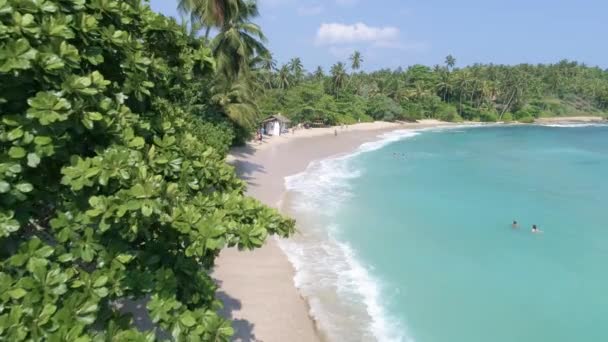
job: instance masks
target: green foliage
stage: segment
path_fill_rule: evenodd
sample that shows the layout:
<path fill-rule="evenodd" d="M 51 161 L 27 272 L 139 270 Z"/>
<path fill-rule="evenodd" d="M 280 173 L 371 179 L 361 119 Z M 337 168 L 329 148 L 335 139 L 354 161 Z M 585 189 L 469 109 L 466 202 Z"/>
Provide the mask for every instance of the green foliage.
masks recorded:
<path fill-rule="evenodd" d="M 228 245 L 246 249 L 259 248 L 270 233 L 286 236 L 293 232 L 293 222 L 244 195 L 244 184 L 223 160 L 231 139 L 232 126 L 224 120 L 206 120 L 215 115 L 206 95 L 213 76 L 214 60 L 203 42 L 193 38 L 172 20 L 156 14 L 138 0 L 48 0 L 42 1 L 0 0 L 0 204 L 0 339 L 10 341 L 38 340 L 61 341 L 154 341 L 155 331 L 140 332 L 133 327 L 133 319 L 119 310 L 117 304 L 123 298 L 150 298 L 147 307 L 153 322 L 177 341 L 228 341 L 233 332 L 230 323 L 216 314 L 221 304 L 215 297 L 215 285 L 208 272 L 220 250 Z"/>
<path fill-rule="evenodd" d="M 459 115 L 456 107 L 452 105 L 445 104 L 441 106 L 436 115 L 437 119 L 449 122 L 462 122 L 463 118 Z"/>
<path fill-rule="evenodd" d="M 288 97 L 292 88 L 304 88 L 310 85 L 323 85 L 323 93 L 335 97 L 338 102 L 364 103 L 350 109 L 350 113 L 338 110 L 339 113 L 357 119 L 362 114 L 356 109 L 363 108 L 376 119 L 389 120 L 414 120 L 428 118 L 457 121 L 461 119 L 476 121 L 497 121 L 508 112 L 513 113 L 513 118 L 570 115 L 605 115 L 608 110 L 608 71 L 595 67 L 589 67 L 575 62 L 565 61 L 548 65 L 534 65 L 524 64 L 512 66 L 488 64 L 477 64 L 462 68 L 455 68 L 456 60 L 452 55 L 446 58 L 445 66 L 428 67 L 416 64 L 404 70 L 381 70 L 370 73 L 358 72 L 360 54 L 356 53 L 350 59 L 352 71 L 348 76 L 345 63 L 337 63 L 331 68 L 330 75 L 324 75 L 321 69 L 305 79 L 289 83 L 294 77 L 286 66 L 278 73 L 264 73 L 264 79 L 288 80 L 280 83 L 283 90 L 288 90 L 287 94 L 272 92 L 278 81 L 263 82 L 271 91 L 266 91 L 259 99 L 259 103 L 272 103 L 274 112 L 281 112 L 295 119 L 298 109 L 277 99 Z M 394 107 L 391 101 L 403 108 L 401 112 Z M 457 116 L 452 112 L 455 107 Z M 314 103 L 307 106 L 314 107 Z"/>
<path fill-rule="evenodd" d="M 489 112 L 483 112 L 479 114 L 479 120 L 482 122 L 494 122 L 498 121 L 498 116 L 495 114 L 497 113 Z"/>
<path fill-rule="evenodd" d="M 367 114 L 377 120 L 384 120 L 389 121 L 394 120 L 400 118 L 403 112 L 402 108 L 390 98 L 386 96 L 380 95 L 376 95 L 369 99 L 366 111 Z"/>
<path fill-rule="evenodd" d="M 508 112 L 504 114 L 503 113 L 502 120 L 502 121 L 507 122 L 511 122 L 513 121 L 513 117 L 512 113 Z"/>
<path fill-rule="evenodd" d="M 534 117 L 528 116 L 526 117 L 522 117 L 517 119 L 518 122 L 523 123 L 534 123 Z"/>
<path fill-rule="evenodd" d="M 513 118 L 521 122 L 522 117 L 523 118 L 535 118 L 538 112 L 537 108 L 535 108 L 531 106 L 524 106 L 524 107 L 520 109 L 513 113 Z"/>

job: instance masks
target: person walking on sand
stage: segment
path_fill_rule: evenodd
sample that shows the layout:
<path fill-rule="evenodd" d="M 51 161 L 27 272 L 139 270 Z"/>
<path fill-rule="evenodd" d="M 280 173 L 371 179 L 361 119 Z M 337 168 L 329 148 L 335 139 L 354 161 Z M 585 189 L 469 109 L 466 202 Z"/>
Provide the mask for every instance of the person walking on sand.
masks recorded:
<path fill-rule="evenodd" d="M 337 128 L 335 128 L 334 131 L 334 135 L 337 136 L 338 134 Z"/>

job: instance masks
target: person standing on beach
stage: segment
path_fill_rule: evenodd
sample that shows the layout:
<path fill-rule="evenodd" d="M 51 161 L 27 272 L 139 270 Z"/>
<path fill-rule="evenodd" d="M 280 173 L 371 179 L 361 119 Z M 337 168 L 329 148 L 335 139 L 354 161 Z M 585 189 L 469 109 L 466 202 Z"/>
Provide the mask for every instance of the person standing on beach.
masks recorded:
<path fill-rule="evenodd" d="M 338 134 L 337 128 L 335 128 L 334 131 L 334 135 L 337 136 Z"/>

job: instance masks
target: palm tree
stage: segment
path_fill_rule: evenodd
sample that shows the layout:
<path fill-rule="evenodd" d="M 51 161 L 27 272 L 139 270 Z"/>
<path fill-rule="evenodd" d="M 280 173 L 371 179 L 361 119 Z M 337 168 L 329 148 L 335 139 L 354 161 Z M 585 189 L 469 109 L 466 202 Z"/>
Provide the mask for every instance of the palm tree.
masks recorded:
<path fill-rule="evenodd" d="M 270 72 L 274 71 L 276 68 L 276 61 L 273 57 L 272 53 L 268 53 L 268 54 L 257 56 L 255 60 L 255 66 L 265 71 Z"/>
<path fill-rule="evenodd" d="M 448 79 L 442 79 L 442 80 L 438 82 L 436 86 L 436 90 L 441 94 L 442 94 L 442 98 L 444 102 L 448 102 L 449 104 L 449 99 L 448 95 L 451 94 L 452 90 L 452 86 Z"/>
<path fill-rule="evenodd" d="M 266 54 L 268 55 L 255 56 L 250 63 L 250 69 L 252 69 L 256 75 L 258 83 L 262 84 L 269 89 L 273 87 L 273 72 L 276 68 L 276 62 L 273 58 L 272 54 Z M 262 87 L 262 91 L 264 90 Z"/>
<path fill-rule="evenodd" d="M 321 81 L 324 77 L 325 76 L 324 73 L 323 68 L 320 66 L 319 65 L 313 74 L 313 78 L 317 80 L 317 81 Z"/>
<path fill-rule="evenodd" d="M 332 83 L 335 95 L 337 96 L 340 90 L 345 86 L 347 79 L 347 75 L 346 71 L 345 64 L 341 62 L 339 62 L 332 66 L 330 71 L 332 78 Z"/>
<path fill-rule="evenodd" d="M 446 55 L 445 63 L 449 71 L 454 67 L 456 63 L 456 59 L 450 54 L 447 57 Z"/>
<path fill-rule="evenodd" d="M 218 72 L 229 78 L 236 79 L 240 73 L 247 71 L 249 62 L 256 56 L 261 56 L 269 53 L 264 44 L 266 39 L 259 26 L 251 22 L 251 19 L 259 15 L 258 7 L 255 1 L 245 0 L 178 0 L 178 8 L 180 12 L 190 14 L 192 26 L 197 22 L 203 25 L 207 30 L 205 37 L 208 38 L 209 32 L 212 27 L 218 28 L 219 32 L 210 43 L 218 65 Z"/>
<path fill-rule="evenodd" d="M 298 82 L 303 78 L 304 72 L 304 68 L 301 59 L 298 57 L 291 59 L 288 64 L 288 67 L 294 76 L 294 77 L 297 83 Z"/>
<path fill-rule="evenodd" d="M 360 69 L 363 61 L 361 54 L 359 51 L 354 51 L 354 52 L 350 57 L 351 64 L 351 68 L 355 71 Z"/>
<path fill-rule="evenodd" d="M 189 19 L 182 17 L 182 20 L 181 25 L 184 31 L 188 34 L 191 39 L 195 39 L 197 38 L 199 33 L 204 26 L 203 25 L 199 20 L 195 20 Z"/>
<path fill-rule="evenodd" d="M 281 89 L 285 90 L 289 88 L 291 84 L 291 76 L 289 68 L 287 65 L 283 65 L 279 70 L 278 72 L 277 83 L 278 88 Z"/>
<path fill-rule="evenodd" d="M 247 1 L 232 18 L 226 18 L 219 34 L 212 40 L 211 45 L 214 55 L 216 58 L 218 71 L 226 77 L 230 79 L 237 79 L 239 75 L 248 71 L 249 61 L 256 56 L 265 56 L 271 54 L 264 45 L 266 38 L 258 25 L 249 20 L 259 14 L 256 2 Z"/>
<path fill-rule="evenodd" d="M 248 5 L 242 0 L 178 0 L 178 10 L 182 13 L 191 15 L 191 22 L 199 21 L 206 29 L 205 39 L 208 39 L 211 27 L 215 27 L 220 28 L 224 26 L 226 21 L 237 16 L 240 11 Z"/>
<path fill-rule="evenodd" d="M 245 128 L 253 128 L 259 112 L 259 110 L 254 99 L 253 88 L 248 79 L 242 77 L 236 80 L 218 79 L 211 89 L 214 94 L 211 98 L 211 102 L 220 108 L 230 120 Z"/>
<path fill-rule="evenodd" d="M 462 72 L 458 73 L 456 76 L 456 83 L 459 96 L 459 114 L 462 115 L 463 94 L 464 95 L 466 96 L 466 92 L 469 85 L 470 79 L 470 75 L 468 71 L 466 70 L 462 70 Z"/>

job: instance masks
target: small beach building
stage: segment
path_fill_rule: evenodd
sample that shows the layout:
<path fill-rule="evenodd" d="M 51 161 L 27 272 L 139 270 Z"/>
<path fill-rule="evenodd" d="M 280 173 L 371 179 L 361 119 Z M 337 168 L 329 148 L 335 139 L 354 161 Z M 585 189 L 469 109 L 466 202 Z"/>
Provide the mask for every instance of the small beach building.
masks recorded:
<path fill-rule="evenodd" d="M 275 114 L 262 121 L 262 126 L 266 135 L 276 136 L 280 135 L 284 132 L 289 128 L 290 120 L 280 114 Z"/>

